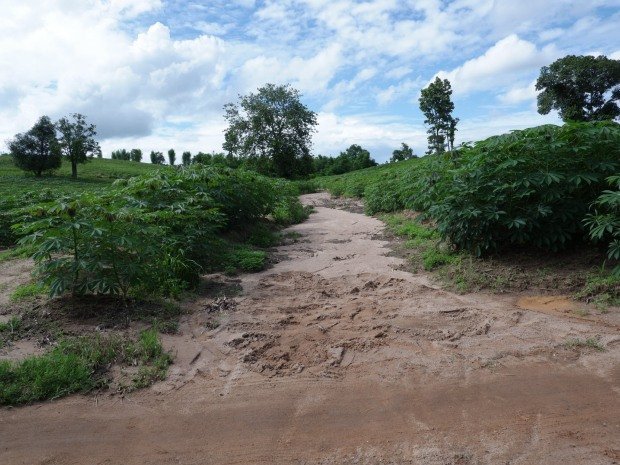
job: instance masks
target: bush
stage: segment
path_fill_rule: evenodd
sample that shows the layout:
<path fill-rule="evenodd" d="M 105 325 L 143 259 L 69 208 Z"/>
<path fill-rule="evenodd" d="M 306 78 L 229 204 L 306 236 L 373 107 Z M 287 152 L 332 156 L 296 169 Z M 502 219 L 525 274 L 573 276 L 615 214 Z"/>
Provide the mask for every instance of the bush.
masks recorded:
<path fill-rule="evenodd" d="M 242 256 L 228 255 L 229 244 L 222 236 L 245 236 L 270 214 L 279 223 L 288 224 L 304 220 L 308 213 L 294 196 L 294 190 L 288 182 L 270 179 L 255 173 L 221 167 L 196 165 L 182 170 L 160 170 L 150 174 L 115 182 L 111 188 L 98 194 L 88 193 L 65 197 L 28 208 L 24 218 L 14 229 L 19 235 L 26 235 L 19 244 L 32 248 L 38 276 L 53 297 L 70 291 L 73 295 L 94 294 L 117 294 L 126 298 L 131 294 L 149 294 L 178 295 L 183 289 L 196 285 L 201 271 L 230 266 L 249 271 L 263 268 L 265 253 L 252 251 Z"/>
<path fill-rule="evenodd" d="M 590 206 L 603 190 L 606 177 L 620 170 L 620 126 L 614 123 L 570 123 L 560 127 L 547 125 L 490 138 L 460 151 L 457 168 L 443 173 L 433 189 L 434 203 L 429 209 L 429 214 L 437 221 L 439 233 L 457 247 L 481 255 L 511 245 L 522 245 L 555 252 L 587 236 L 587 232 L 582 222 Z"/>
<path fill-rule="evenodd" d="M 613 190 L 604 190 L 601 194 L 591 206 L 594 213 L 588 214 L 584 220 L 584 225 L 589 228 L 589 234 L 591 239 L 596 242 L 602 242 L 607 245 L 607 255 L 609 260 L 617 263 L 620 259 L 620 176 L 612 176 L 606 179 Z M 620 264 L 614 268 L 613 272 L 616 276 L 620 276 Z"/>

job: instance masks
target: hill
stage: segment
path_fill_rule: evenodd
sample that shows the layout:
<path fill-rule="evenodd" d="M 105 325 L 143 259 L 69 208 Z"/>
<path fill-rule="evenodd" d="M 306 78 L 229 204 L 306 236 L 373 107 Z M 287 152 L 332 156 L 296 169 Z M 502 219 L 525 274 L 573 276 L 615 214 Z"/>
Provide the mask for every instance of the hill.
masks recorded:
<path fill-rule="evenodd" d="M 100 188 L 110 184 L 116 179 L 127 178 L 150 172 L 158 168 L 154 165 L 121 160 L 99 159 L 95 158 L 84 164 L 78 166 L 78 180 L 71 179 L 71 168 L 69 163 L 63 162 L 62 167 L 53 174 L 38 178 L 26 173 L 15 167 L 9 155 L 0 155 L 0 199 L 8 196 L 30 191 L 37 191 L 44 188 L 52 189 L 58 192 L 67 192 L 81 191 Z"/>

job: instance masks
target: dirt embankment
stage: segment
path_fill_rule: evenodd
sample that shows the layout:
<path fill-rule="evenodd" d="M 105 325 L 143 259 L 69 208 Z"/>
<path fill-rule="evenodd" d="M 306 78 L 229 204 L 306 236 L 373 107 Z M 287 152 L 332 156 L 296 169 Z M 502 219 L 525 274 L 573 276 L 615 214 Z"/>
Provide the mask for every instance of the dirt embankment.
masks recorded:
<path fill-rule="evenodd" d="M 166 343 L 178 356 L 167 381 L 122 399 L 77 396 L 51 403 L 0 411 L 0 463 L 13 464 L 350 464 L 620 464 L 620 321 L 615 310 L 602 319 L 570 317 L 559 308 L 515 296 L 457 295 L 442 290 L 425 276 L 401 272 L 402 259 L 388 256 L 387 243 L 377 239 L 384 226 L 377 220 L 360 214 L 325 207 L 325 194 L 304 195 L 305 202 L 319 205 L 308 221 L 290 229 L 300 236 L 277 251 L 282 260 L 266 272 L 242 277 L 242 293 L 233 298 L 200 300 L 182 325 L 180 335 L 166 336 Z M 594 339 L 605 351 L 574 342 Z"/>

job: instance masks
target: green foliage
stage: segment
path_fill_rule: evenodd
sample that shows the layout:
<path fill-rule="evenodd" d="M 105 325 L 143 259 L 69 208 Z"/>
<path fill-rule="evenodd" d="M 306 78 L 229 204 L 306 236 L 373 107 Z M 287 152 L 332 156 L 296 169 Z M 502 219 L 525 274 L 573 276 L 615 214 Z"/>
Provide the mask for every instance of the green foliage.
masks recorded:
<path fill-rule="evenodd" d="M 86 361 L 74 354 L 65 354 L 59 351 L 54 351 L 48 354 L 30 357 L 16 363 L 4 360 L 0 362 L 0 404 L 9 405 L 15 405 L 33 402 L 46 399 L 54 399 L 74 392 L 91 390 L 94 386 L 91 377 L 91 370 Z"/>
<path fill-rule="evenodd" d="M 168 152 L 168 158 L 169 164 L 170 166 L 174 166 L 176 161 L 176 154 L 174 149 L 169 149 Z"/>
<path fill-rule="evenodd" d="M 591 239 L 596 242 L 602 242 L 607 244 L 607 255 L 609 260 L 617 263 L 620 259 L 620 176 L 610 176 L 607 181 L 613 190 L 604 190 L 598 198 L 593 203 L 591 207 L 595 213 L 588 214 L 583 221 L 585 226 L 589 228 L 589 234 Z M 620 264 L 614 268 L 614 274 L 620 277 Z"/>
<path fill-rule="evenodd" d="M 132 157 L 132 153 L 123 148 L 124 149 L 115 150 L 111 152 L 111 159 L 115 160 L 119 160 L 130 161 Z"/>
<path fill-rule="evenodd" d="M 392 152 L 392 156 L 390 160 L 390 163 L 407 160 L 418 157 L 413 153 L 413 149 L 403 142 L 400 149 L 397 149 Z"/>
<path fill-rule="evenodd" d="M 52 171 L 58 169 L 61 165 L 61 153 L 59 144 L 56 138 L 56 129 L 48 116 L 42 116 L 36 124 L 28 131 L 22 134 L 17 134 L 13 140 L 8 142 L 8 146 L 15 166 L 25 171 L 34 173 L 36 177 L 41 177 L 43 172 Z"/>
<path fill-rule="evenodd" d="M 48 291 L 47 287 L 39 283 L 30 283 L 18 286 L 13 292 L 10 297 L 10 301 L 19 301 L 29 299 L 41 295 L 45 295 Z"/>
<path fill-rule="evenodd" d="M 184 166 L 188 166 L 191 164 L 192 158 L 191 152 L 187 151 L 186 151 L 182 153 L 182 165 Z"/>
<path fill-rule="evenodd" d="M 226 261 L 227 267 L 231 267 L 242 271 L 251 272 L 261 271 L 265 266 L 267 256 L 266 252 L 259 250 L 255 250 L 246 246 L 239 246 L 233 248 L 229 253 Z"/>
<path fill-rule="evenodd" d="M 62 118 L 55 124 L 60 135 L 59 142 L 62 153 L 69 161 L 71 164 L 73 178 L 77 178 L 77 164 L 86 162 L 90 156 L 91 158 L 101 152 L 100 146 L 94 138 L 97 134 L 95 125 L 87 123 L 84 115 L 77 113 L 71 115 L 73 122 L 66 118 Z"/>
<path fill-rule="evenodd" d="M 438 76 L 437 78 L 425 88 L 421 90 L 421 95 L 419 99 L 420 109 L 425 116 L 425 123 L 430 127 L 427 131 L 428 135 L 428 154 L 445 152 L 446 146 L 448 151 L 454 150 L 454 140 L 458 118 L 451 117 L 454 109 L 454 105 L 451 100 L 452 91 L 450 82 L 446 79 L 441 80 Z"/>
<path fill-rule="evenodd" d="M 301 177 L 310 173 L 312 160 L 310 154 L 311 136 L 317 123 L 316 115 L 300 102 L 300 92 L 287 85 L 279 86 L 268 84 L 255 93 L 241 96 L 238 104 L 230 103 L 225 106 L 225 117 L 229 125 L 225 133 L 225 142 L 223 146 L 228 153 L 249 160 L 249 167 L 262 173 L 287 178 Z"/>
<path fill-rule="evenodd" d="M 320 175 L 336 175 L 345 173 L 370 167 L 377 165 L 376 161 L 371 158 L 369 151 L 354 143 L 344 151 L 340 153 L 337 157 L 330 157 L 319 155 L 313 159 L 313 171 Z"/>
<path fill-rule="evenodd" d="M 170 355 L 164 351 L 156 331 L 148 330 L 140 333 L 138 340 L 129 340 L 120 336 L 104 336 L 99 334 L 65 339 L 47 353 L 39 356 L 32 356 L 18 362 L 0 361 L 0 404 L 9 405 L 18 405 L 48 399 L 53 399 L 76 392 L 85 392 L 106 384 L 105 373 L 112 364 L 140 366 L 138 374 L 134 380 L 134 388 L 143 387 L 158 379 L 162 379 L 171 361 Z"/>
<path fill-rule="evenodd" d="M 130 160 L 134 162 L 141 162 L 143 155 L 142 150 L 140 149 L 135 148 L 130 151 Z"/>
<path fill-rule="evenodd" d="M 155 165 L 161 165 L 165 164 L 165 160 L 164 156 L 161 152 L 155 151 L 151 151 L 150 154 L 150 159 L 152 164 Z"/>
<path fill-rule="evenodd" d="M 527 246 L 557 252 L 587 235 L 582 222 L 590 205 L 604 189 L 606 177 L 620 169 L 620 126 L 613 123 L 572 123 L 560 127 L 548 125 L 494 137 L 460 150 L 458 159 L 429 190 L 433 202 L 427 211 L 437 222 L 438 229 L 442 236 L 459 248 L 481 255 L 511 245 Z"/>
<path fill-rule="evenodd" d="M 118 181 L 107 191 L 67 196 L 27 208 L 23 221 L 13 229 L 22 237 L 19 244 L 32 248 L 38 277 L 49 289 L 52 296 L 70 292 L 74 295 L 93 294 L 117 294 L 126 299 L 131 294 L 177 295 L 185 288 L 196 284 L 201 271 L 229 265 L 245 270 L 262 269 L 264 253 L 222 256 L 222 234 L 238 231 L 247 231 L 270 215 L 279 223 L 292 223 L 304 219 L 308 214 L 295 197 L 295 190 L 285 181 L 273 180 L 252 172 L 209 166 L 196 165 L 183 170 L 161 170 L 148 175 Z"/>
<path fill-rule="evenodd" d="M 515 246 L 554 251 L 591 239 L 607 243 L 609 259 L 615 262 L 618 250 L 618 172 L 620 168 L 620 125 L 609 122 L 593 123 L 570 123 L 561 127 L 547 125 L 493 137 L 447 154 L 435 155 L 358 171 L 339 176 L 316 178 L 314 183 L 336 195 L 363 195 L 368 213 L 409 209 L 421 212 L 427 218 L 433 219 L 442 238 L 454 247 L 481 255 Z M 361 185 L 364 193 L 358 193 Z"/>
<path fill-rule="evenodd" d="M 7 246 L 15 244 L 17 237 L 10 227 L 12 224 L 20 222 L 23 215 L 23 207 L 36 203 L 52 201 L 64 195 L 87 191 L 94 192 L 108 186 L 115 180 L 152 172 L 154 167 L 146 164 L 130 163 L 125 161 L 105 159 L 95 159 L 80 169 L 80 179 L 74 180 L 67 177 L 71 170 L 70 165 L 64 165 L 52 176 L 47 175 L 40 178 L 30 177 L 24 177 L 21 171 L 14 167 L 10 156 L 0 156 L 0 246 Z"/>
<path fill-rule="evenodd" d="M 547 114 L 552 110 L 558 110 L 561 117 L 564 121 L 593 121 L 612 120 L 620 116 L 620 108 L 618 104 L 620 100 L 620 60 L 610 59 L 604 56 L 580 56 L 568 55 L 541 69 L 540 75 L 536 83 L 536 90 L 541 91 L 538 96 L 538 111 L 542 114 Z"/>

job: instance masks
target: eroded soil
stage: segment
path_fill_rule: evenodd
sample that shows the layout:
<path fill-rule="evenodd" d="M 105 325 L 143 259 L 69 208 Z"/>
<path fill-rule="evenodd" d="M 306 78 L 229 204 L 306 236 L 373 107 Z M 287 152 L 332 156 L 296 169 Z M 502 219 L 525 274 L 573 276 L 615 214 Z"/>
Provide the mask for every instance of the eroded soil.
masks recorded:
<path fill-rule="evenodd" d="M 387 242 L 380 240 L 383 223 L 358 213 L 325 207 L 325 194 L 304 195 L 304 201 L 318 206 L 308 221 L 292 228 L 300 237 L 276 251 L 281 260 L 269 270 L 241 278 L 242 293 L 233 297 L 206 297 L 194 303 L 193 312 L 184 318 L 179 335 L 164 336 L 166 345 L 177 355 L 167 381 L 123 398 L 108 396 L 75 396 L 50 403 L 0 411 L 0 464 L 540 464 L 620 464 L 620 316 L 617 308 L 604 315 L 576 316 L 565 299 L 546 296 L 455 294 L 443 290 L 425 275 L 402 272 L 403 259 L 388 255 Z M 595 340 L 604 351 L 567 341 Z M 219 276 L 222 289 L 239 285 Z"/>

